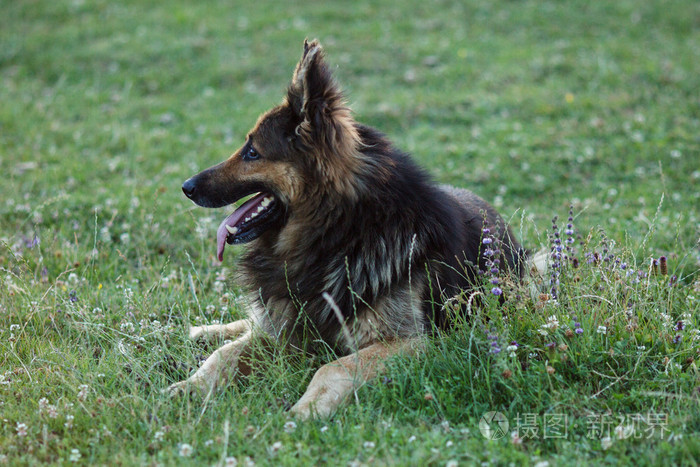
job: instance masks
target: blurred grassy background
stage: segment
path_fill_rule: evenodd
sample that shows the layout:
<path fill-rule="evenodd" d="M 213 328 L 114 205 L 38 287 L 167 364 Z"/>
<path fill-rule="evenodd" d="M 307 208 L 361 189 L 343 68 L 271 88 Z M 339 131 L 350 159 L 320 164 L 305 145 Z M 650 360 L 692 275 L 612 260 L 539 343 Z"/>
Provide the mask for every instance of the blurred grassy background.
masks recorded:
<path fill-rule="evenodd" d="M 31 197 L 34 205 L 69 191 L 78 223 L 92 224 L 92 204 L 116 197 L 158 198 L 157 216 L 162 224 L 187 208 L 177 187 L 189 175 L 220 160 L 237 148 L 258 114 L 280 101 L 305 37 L 319 37 L 360 121 L 376 126 L 413 154 L 441 181 L 466 186 L 502 206 L 504 213 L 527 212 L 541 225 L 572 201 L 585 210 L 586 224 L 642 236 L 664 192 L 664 215 L 670 222 L 682 214 L 683 236 L 690 239 L 697 235 L 699 102 L 698 81 L 698 7 L 692 2 L 487 2 L 393 2 L 389 4 L 314 2 L 285 7 L 263 1 L 247 6 L 226 2 L 5 2 L 2 9 L 2 120 L 3 198 Z M 668 249 L 677 233 L 668 231 L 658 242 Z M 170 242 L 179 243 L 187 229 L 176 231 Z M 21 162 L 30 162 L 37 168 L 23 171 Z"/>

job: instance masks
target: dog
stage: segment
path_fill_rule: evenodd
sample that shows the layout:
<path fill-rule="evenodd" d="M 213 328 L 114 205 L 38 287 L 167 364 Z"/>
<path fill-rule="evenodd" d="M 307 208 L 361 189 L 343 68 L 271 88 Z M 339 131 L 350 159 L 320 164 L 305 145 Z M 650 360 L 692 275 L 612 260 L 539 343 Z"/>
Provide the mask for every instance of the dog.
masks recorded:
<path fill-rule="evenodd" d="M 175 394 L 196 389 L 211 395 L 214 389 L 252 371 L 252 350 L 257 339 L 275 339 L 290 349 L 318 350 L 318 346 L 334 349 L 339 358 L 319 368 L 291 412 L 303 418 L 330 416 L 353 391 L 382 371 L 385 359 L 400 352 L 408 354 L 418 352 L 425 337 L 435 330 L 449 328 L 453 321 L 444 303 L 462 292 L 479 290 L 486 281 L 479 274 L 488 268 L 481 237 L 485 225 L 500 245 L 500 269 L 518 278 L 523 274 L 524 252 L 501 217 L 489 204 L 470 191 L 434 183 L 422 168 L 378 131 L 355 121 L 327 64 L 320 43 L 304 41 L 303 52 L 282 103 L 260 116 L 241 148 L 223 162 L 188 179 L 182 186 L 184 194 L 200 207 L 219 208 L 253 195 L 222 222 L 217 231 L 217 258 L 222 261 L 226 244 L 249 244 L 240 264 L 241 279 L 250 292 L 249 318 L 228 324 L 192 327 L 190 337 L 235 339 L 215 351 L 189 379 L 172 385 L 168 392 Z"/>

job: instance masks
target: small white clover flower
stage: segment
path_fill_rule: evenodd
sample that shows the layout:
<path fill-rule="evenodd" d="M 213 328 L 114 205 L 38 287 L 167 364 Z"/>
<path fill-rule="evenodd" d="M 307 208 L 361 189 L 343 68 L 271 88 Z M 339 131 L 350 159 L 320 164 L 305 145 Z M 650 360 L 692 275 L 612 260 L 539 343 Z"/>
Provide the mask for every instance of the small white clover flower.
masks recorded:
<path fill-rule="evenodd" d="M 600 334 L 606 335 L 607 333 L 607 327 L 602 325 L 598 326 L 598 327 L 596 332 Z"/>
<path fill-rule="evenodd" d="M 79 461 L 81 457 L 81 453 L 80 452 L 78 449 L 72 449 L 70 454 L 69 459 L 72 462 L 77 462 Z"/>
<path fill-rule="evenodd" d="M 79 386 L 79 391 L 77 395 L 78 400 L 83 401 L 85 401 L 88 395 L 89 387 L 88 385 L 84 384 Z"/>
<path fill-rule="evenodd" d="M 549 330 L 550 331 L 556 331 L 556 330 L 559 326 L 559 322 L 557 317 L 553 315 L 548 318 L 546 323 L 541 326 L 539 333 L 544 336 L 546 336 Z"/>
<path fill-rule="evenodd" d="M 363 448 L 366 449 L 374 449 L 375 447 L 375 443 L 371 441 L 365 441 L 363 444 Z"/>
<path fill-rule="evenodd" d="M 16 427 L 17 436 L 22 437 L 28 436 L 27 435 L 27 426 L 25 423 L 21 423 L 17 422 Z"/>
<path fill-rule="evenodd" d="M 193 452 L 193 448 L 190 444 L 186 443 L 180 443 L 178 446 L 179 453 L 180 457 L 189 457 L 191 456 Z"/>
<path fill-rule="evenodd" d="M 278 441 L 274 443 L 268 448 L 268 449 L 271 455 L 275 455 L 281 450 L 283 446 L 282 442 Z"/>
<path fill-rule="evenodd" d="M 238 465 L 238 461 L 236 457 L 231 456 L 225 458 L 224 463 L 225 467 L 235 467 Z"/>
<path fill-rule="evenodd" d="M 289 421 L 284 424 L 284 430 L 286 433 L 290 433 L 296 430 L 297 426 L 295 422 L 293 421 Z"/>
<path fill-rule="evenodd" d="M 48 408 L 49 404 L 49 402 L 47 398 L 46 397 L 42 397 L 38 402 L 39 408 L 40 413 L 44 411 Z"/>
<path fill-rule="evenodd" d="M 516 430 L 515 430 L 511 432 L 510 436 L 511 440 L 511 444 L 515 445 L 516 446 L 522 445 L 523 440 L 522 439 L 519 435 L 518 431 Z"/>

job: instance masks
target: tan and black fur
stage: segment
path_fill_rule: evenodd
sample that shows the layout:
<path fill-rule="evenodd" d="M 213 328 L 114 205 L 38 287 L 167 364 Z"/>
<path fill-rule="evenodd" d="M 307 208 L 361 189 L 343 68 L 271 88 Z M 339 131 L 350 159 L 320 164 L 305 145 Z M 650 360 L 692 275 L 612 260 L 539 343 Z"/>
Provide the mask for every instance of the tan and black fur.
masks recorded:
<path fill-rule="evenodd" d="M 221 326 L 204 326 L 191 329 L 191 338 L 216 335 L 237 339 L 216 351 L 189 380 L 170 386 L 173 393 L 193 387 L 210 391 L 236 375 L 249 372 L 245 357 L 257 335 L 281 339 L 287 346 L 315 350 L 309 342 L 321 342 L 345 356 L 320 368 L 302 398 L 291 410 L 301 416 L 328 415 L 358 386 L 381 371 L 383 359 L 399 351 L 412 352 L 431 330 L 449 327 L 450 321 L 442 303 L 461 291 L 479 288 L 478 270 L 486 269 L 481 246 L 482 230 L 485 219 L 501 242 L 501 267 L 520 277 L 522 269 L 522 250 L 492 206 L 467 190 L 437 185 L 408 157 L 376 130 L 355 122 L 327 66 L 318 41 L 306 42 L 283 103 L 262 115 L 249 134 L 245 145 L 226 161 L 187 180 L 182 190 L 196 203 L 209 208 L 227 205 L 257 191 L 270 194 L 272 209 L 257 208 L 265 215 L 248 227 L 226 237 L 228 243 L 250 243 L 239 267 L 251 297 L 250 319 Z"/>

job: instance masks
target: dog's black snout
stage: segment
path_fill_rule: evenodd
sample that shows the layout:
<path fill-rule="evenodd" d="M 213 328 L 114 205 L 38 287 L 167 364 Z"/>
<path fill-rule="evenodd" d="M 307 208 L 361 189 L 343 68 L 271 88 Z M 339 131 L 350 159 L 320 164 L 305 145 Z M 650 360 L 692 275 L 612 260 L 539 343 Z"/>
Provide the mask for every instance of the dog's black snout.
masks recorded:
<path fill-rule="evenodd" d="M 192 199 L 195 194 L 196 189 L 196 185 L 193 179 L 191 178 L 190 178 L 183 183 L 182 188 L 183 193 L 189 198 Z"/>

